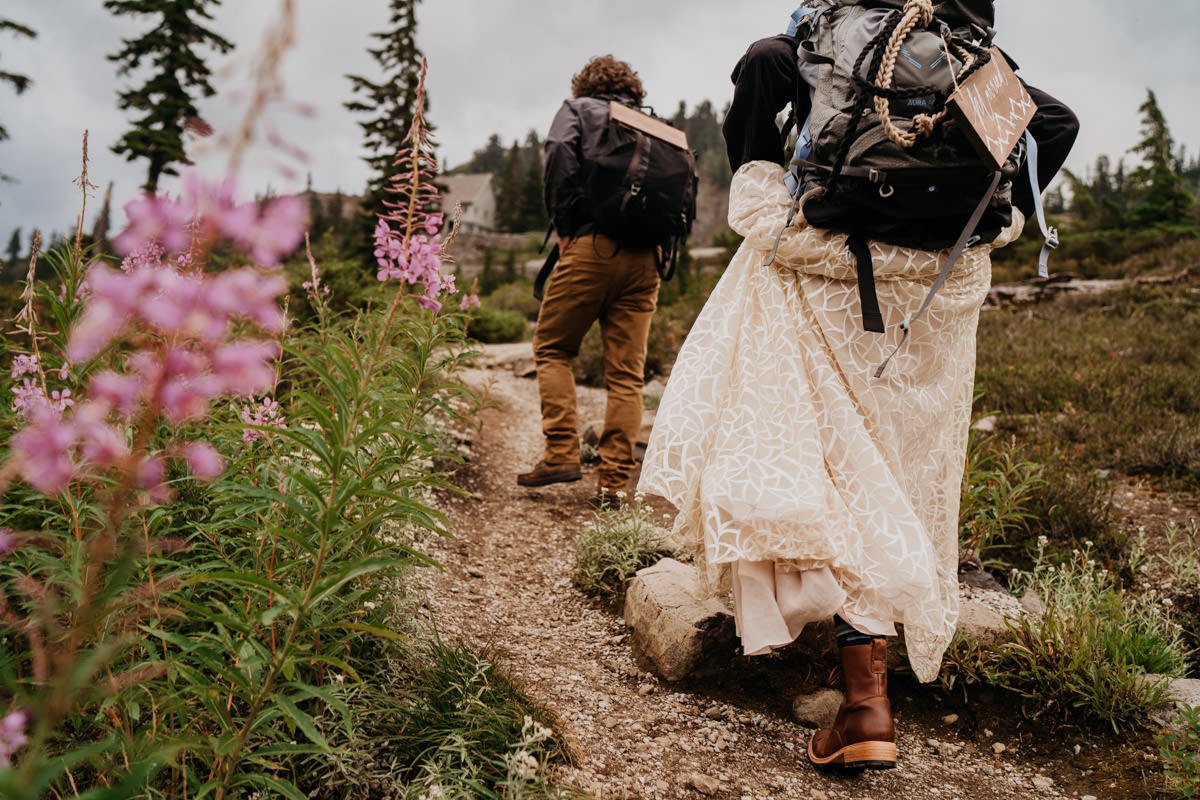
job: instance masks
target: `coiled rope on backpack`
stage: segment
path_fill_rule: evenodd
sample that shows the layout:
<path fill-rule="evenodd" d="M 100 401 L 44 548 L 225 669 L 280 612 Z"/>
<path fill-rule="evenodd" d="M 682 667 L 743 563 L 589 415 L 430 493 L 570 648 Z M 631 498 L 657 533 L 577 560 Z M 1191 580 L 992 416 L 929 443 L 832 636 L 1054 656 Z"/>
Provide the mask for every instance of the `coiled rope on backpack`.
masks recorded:
<path fill-rule="evenodd" d="M 881 65 L 875 84 L 880 89 L 893 90 L 895 68 L 906 39 L 916 26 L 929 27 L 934 22 L 934 9 L 932 0 L 907 0 L 903 13 L 883 53 Z M 919 114 L 913 118 L 914 130 L 906 131 L 898 127 L 891 118 L 889 96 L 885 94 L 875 94 L 874 105 L 885 134 L 897 146 L 907 149 L 914 148 L 921 138 L 930 136 L 947 116 L 948 107 L 934 114 Z M 975 57 L 961 47 L 954 46 L 964 64 L 964 72 L 971 71 Z"/>

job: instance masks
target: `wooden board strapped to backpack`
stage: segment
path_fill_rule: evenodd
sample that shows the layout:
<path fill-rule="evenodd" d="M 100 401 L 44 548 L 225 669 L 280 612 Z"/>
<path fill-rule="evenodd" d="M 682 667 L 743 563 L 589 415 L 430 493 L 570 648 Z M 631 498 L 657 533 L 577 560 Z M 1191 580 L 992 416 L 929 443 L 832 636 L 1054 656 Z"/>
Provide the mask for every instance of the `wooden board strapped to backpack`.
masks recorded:
<path fill-rule="evenodd" d="M 948 101 L 954 115 L 980 156 L 997 168 L 1001 168 L 1017 146 L 1036 111 L 1036 104 L 999 49 L 993 47 L 991 60 L 959 85 Z"/>
<path fill-rule="evenodd" d="M 665 142 L 677 148 L 685 151 L 689 150 L 688 140 L 685 132 L 674 127 L 662 121 L 616 101 L 610 101 L 610 120 Z"/>

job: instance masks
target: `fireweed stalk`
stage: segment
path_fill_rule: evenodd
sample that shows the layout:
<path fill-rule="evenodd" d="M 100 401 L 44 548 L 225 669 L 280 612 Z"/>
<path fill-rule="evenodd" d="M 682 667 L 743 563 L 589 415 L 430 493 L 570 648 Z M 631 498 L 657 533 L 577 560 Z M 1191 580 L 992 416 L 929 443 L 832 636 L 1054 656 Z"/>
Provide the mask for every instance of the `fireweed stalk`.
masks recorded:
<path fill-rule="evenodd" d="M 32 488 L 50 498 L 91 493 L 100 512 L 95 527 L 80 526 L 82 564 L 78 587 L 55 587 L 30 574 L 13 588 L 41 613 L 22 614 L 0 600 L 0 622 L 27 638 L 36 685 L 45 687 L 27 716 L 6 717 L 8 755 L 26 741 L 16 722 L 35 721 L 28 738 L 30 751 L 39 753 L 103 671 L 107 660 L 95 653 L 114 655 L 119 643 L 103 643 L 102 621 L 128 599 L 109 591 L 113 574 L 127 574 L 140 557 L 182 546 L 176 542 L 146 543 L 130 521 L 144 508 L 172 501 L 166 473 L 169 461 L 181 461 L 195 479 L 213 480 L 225 470 L 221 457 L 210 444 L 161 433 L 207 420 L 212 402 L 221 397 L 252 397 L 274 387 L 277 342 L 244 334 L 247 330 L 278 337 L 286 325 L 279 301 L 287 286 L 280 273 L 250 267 L 207 276 L 193 267 L 213 244 L 228 241 L 265 266 L 273 265 L 302 238 L 304 218 L 293 197 L 263 205 L 235 203 L 233 181 L 212 185 L 192 174 L 181 198 L 144 197 L 127 206 L 131 226 L 116 240 L 118 249 L 128 255 L 120 272 L 98 262 L 86 272 L 86 296 L 63 353 L 66 363 L 85 365 L 105 356 L 111 367 L 94 370 L 75 403 L 56 392 L 42 402 L 29 401 L 22 410 L 29 423 L 11 438 L 10 467 Z M 109 676 L 105 688 L 113 691 L 154 676 L 142 669 L 134 674 Z M 18 762 L 17 786 L 28 785 L 39 759 Z M 17 360 L 13 373 L 41 372 L 35 354 Z M 10 533 L 9 550 L 35 544 L 37 537 Z M 30 341 L 37 341 L 36 321 L 29 319 Z"/>

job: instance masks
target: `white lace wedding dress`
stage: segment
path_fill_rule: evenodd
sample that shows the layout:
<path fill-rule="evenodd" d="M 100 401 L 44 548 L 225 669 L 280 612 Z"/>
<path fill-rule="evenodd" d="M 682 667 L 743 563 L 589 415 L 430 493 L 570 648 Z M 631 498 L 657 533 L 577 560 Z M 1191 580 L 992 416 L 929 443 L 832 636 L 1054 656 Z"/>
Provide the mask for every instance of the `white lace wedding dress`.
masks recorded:
<path fill-rule="evenodd" d="M 842 235 L 807 227 L 801 220 L 783 235 L 774 265 L 764 267 L 791 205 L 780 166 L 756 161 L 740 169 L 731 186 L 730 225 L 746 239 L 700 315 L 679 356 L 659 407 L 638 490 L 665 497 L 679 509 L 673 535 L 703 563 L 714 592 L 734 590 L 740 634 L 747 654 L 768 652 L 793 640 L 804 624 L 839 613 L 862 631 L 890 636 L 902 622 L 912 668 L 922 681 L 934 680 L 957 621 L 957 521 L 973 391 L 977 320 L 991 280 L 990 251 L 1020 234 L 1021 218 L 993 244 L 969 249 L 882 379 L 872 374 L 899 341 L 901 321 L 921 304 L 946 254 L 871 244 L 879 298 L 889 328 L 886 336 L 863 331 L 853 262 Z"/>

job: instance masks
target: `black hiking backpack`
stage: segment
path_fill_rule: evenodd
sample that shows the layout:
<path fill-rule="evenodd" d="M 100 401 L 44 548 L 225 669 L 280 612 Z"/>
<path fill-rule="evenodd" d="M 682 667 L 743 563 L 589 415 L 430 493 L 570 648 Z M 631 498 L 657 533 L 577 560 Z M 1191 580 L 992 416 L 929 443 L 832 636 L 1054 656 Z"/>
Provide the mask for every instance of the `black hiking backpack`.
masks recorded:
<path fill-rule="evenodd" d="M 948 100 L 957 87 L 994 57 L 992 46 L 993 0 L 814 0 L 796 28 L 801 86 L 809 90 L 808 103 L 797 102 L 796 107 L 811 105 L 811 115 L 804 123 L 792 168 L 798 209 L 812 226 L 848 234 L 848 247 L 856 262 L 864 329 L 874 332 L 887 332 L 876 295 L 869 240 L 924 250 L 950 249 L 946 261 L 920 308 L 902 323 L 903 339 L 875 372 L 878 378 L 906 340 L 912 324 L 924 315 L 967 247 L 994 241 L 1013 220 L 1013 184 L 1028 154 L 1036 158 L 1036 144 L 1028 133 L 998 170 L 994 161 L 981 155 L 949 113 Z M 1050 249 L 1057 246 L 1057 234 L 1045 224 L 1039 205 L 1038 217 L 1048 241 L 1039 266 L 1044 273 Z M 1033 168 L 1034 198 L 1041 197 Z"/>
<path fill-rule="evenodd" d="M 688 148 L 686 135 L 662 119 L 629 106 L 616 99 L 598 98 L 587 102 L 605 102 L 609 108 L 608 123 L 594 140 L 585 140 L 581 161 L 587 211 L 595 232 L 613 238 L 620 247 L 643 250 L 660 247 L 659 272 L 664 281 L 672 279 L 684 243 L 691 232 L 695 220 L 699 177 L 694 153 Z M 535 296 L 541 300 L 543 287 L 557 263 L 559 253 L 556 247 L 535 281 Z"/>
<path fill-rule="evenodd" d="M 946 116 L 946 102 L 957 85 L 993 57 L 990 48 L 973 42 L 962 3 L 949 3 L 953 23 L 935 16 L 930 24 L 918 23 L 905 37 L 893 65 L 886 52 L 904 16 L 905 0 L 825 0 L 818 11 L 806 17 L 800 29 L 800 73 L 810 93 L 812 112 L 808 122 L 809 151 L 796 161 L 805 219 L 813 225 L 895 245 L 930 250 L 952 247 L 985 199 L 983 211 L 971 228 L 973 243 L 993 241 L 1012 220 L 1012 184 L 1024 159 L 1023 147 L 1015 150 L 1001 170 L 999 185 L 993 186 L 996 168 L 981 157 L 966 136 Z"/>

